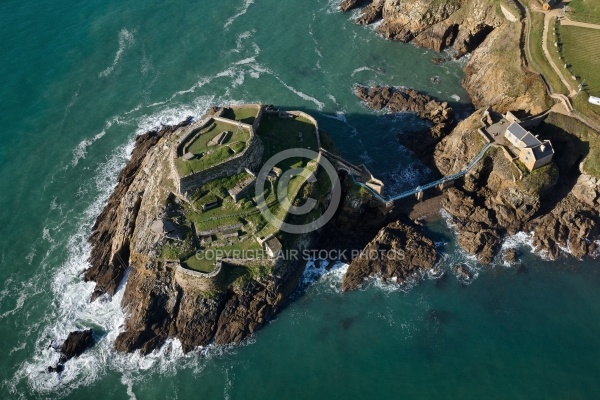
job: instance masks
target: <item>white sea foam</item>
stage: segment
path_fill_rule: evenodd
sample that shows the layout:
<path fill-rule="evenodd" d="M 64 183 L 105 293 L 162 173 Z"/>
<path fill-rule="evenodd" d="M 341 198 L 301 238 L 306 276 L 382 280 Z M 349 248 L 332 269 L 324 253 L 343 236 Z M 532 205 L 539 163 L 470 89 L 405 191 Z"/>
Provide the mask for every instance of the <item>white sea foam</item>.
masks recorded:
<path fill-rule="evenodd" d="M 352 71 L 351 76 L 354 77 L 357 73 L 365 71 L 375 71 L 374 69 L 366 66 L 361 67 L 357 68 Z"/>
<path fill-rule="evenodd" d="M 99 73 L 99 78 L 107 77 L 113 72 L 115 68 L 118 64 L 121 59 L 124 52 L 130 47 L 134 44 L 135 40 L 134 36 L 134 32 L 131 32 L 124 28 L 119 32 L 118 38 L 118 42 L 119 46 L 111 65 Z"/>
<path fill-rule="evenodd" d="M 329 0 L 327 4 L 325 6 L 323 10 L 325 10 L 327 14 L 339 13 L 340 12 L 339 7 L 342 1 L 343 0 Z"/>
<path fill-rule="evenodd" d="M 326 260 L 309 260 L 306 265 L 303 275 L 301 283 L 304 287 L 315 284 L 316 282 L 320 282 L 336 292 L 340 291 L 341 283 L 343 277 L 347 271 L 349 265 L 341 262 L 334 262 L 332 263 Z"/>
<path fill-rule="evenodd" d="M 455 94 L 451 95 L 450 97 L 453 99 L 458 102 L 459 101 L 461 100 L 460 96 L 459 96 Z"/>
<path fill-rule="evenodd" d="M 107 133 L 103 130 L 91 138 L 82 140 L 73 151 L 73 158 L 71 164 L 74 168 L 78 163 L 82 159 L 86 157 L 88 148 L 95 142 L 100 139 Z"/>
<path fill-rule="evenodd" d="M 285 87 L 289 90 L 297 95 L 301 98 L 307 101 L 310 101 L 316 105 L 318 110 L 322 110 L 324 108 L 325 104 L 317 99 L 311 96 L 306 94 L 299 90 L 291 86 L 286 83 L 278 76 L 274 74 L 272 75 Z"/>
<path fill-rule="evenodd" d="M 244 0 L 244 3 L 235 15 L 234 15 L 227 20 L 223 27 L 225 29 L 232 25 L 235 20 L 243 15 L 247 12 L 249 8 L 254 2 L 254 0 Z"/>
<path fill-rule="evenodd" d="M 53 234 L 63 228 L 64 221 L 59 222 L 56 226 L 44 228 L 42 238 L 52 244 L 54 250 L 49 250 L 40 263 L 40 268 L 47 268 L 53 251 L 64 246 L 67 252 L 66 261 L 59 267 L 50 271 L 51 285 L 56 307 L 49 311 L 40 324 L 40 330 L 26 332 L 37 335 L 34 354 L 20 366 L 12 379 L 4 383 L 13 395 L 17 394 L 17 386 L 23 381 L 36 392 L 54 396 L 58 393 L 65 395 L 78 387 L 92 384 L 109 370 L 121 372 L 129 397 L 134 398 L 137 372 L 151 370 L 160 373 L 174 373 L 183 367 L 199 372 L 203 369 L 204 358 L 220 355 L 230 347 L 211 346 L 198 349 L 197 354 L 184 354 L 179 340 L 169 340 L 159 349 L 148 355 L 116 353 L 113 348 L 116 337 L 123 328 L 125 315 L 120 306 L 127 278 L 127 275 L 112 298 L 106 294 L 91 304 L 89 300 L 95 284 L 83 282 L 81 275 L 87 269 L 90 250 L 87 240 L 92 223 L 101 211 L 113 189 L 118 174 L 129 159 L 134 146 L 133 136 L 129 141 L 118 148 L 108 160 L 97 168 L 94 183 L 97 195 L 95 199 L 78 218 L 79 229 L 63 244 L 55 242 L 60 235 Z M 175 124 L 190 116 L 201 116 L 211 104 L 215 96 L 202 96 L 187 104 L 158 110 L 150 115 L 128 118 L 116 117 L 107 123 L 108 127 L 116 122 L 136 126 L 133 130 L 137 134 L 165 125 Z M 46 367 L 57 364 L 59 355 L 51 348 L 47 347 L 49 340 L 64 340 L 70 331 L 94 327 L 97 343 L 82 355 L 69 361 L 61 374 L 47 374 Z M 12 308 L 1 315 L 0 319 L 16 313 L 28 299 L 44 290 L 39 278 L 18 289 L 21 294 Z M 0 302 L 11 292 L 7 289 L 0 291 Z M 90 190 L 80 188 L 82 196 Z M 243 343 L 252 343 L 251 338 Z M 10 285 L 10 278 L 4 284 Z M 71 217 L 65 214 L 64 219 Z"/>

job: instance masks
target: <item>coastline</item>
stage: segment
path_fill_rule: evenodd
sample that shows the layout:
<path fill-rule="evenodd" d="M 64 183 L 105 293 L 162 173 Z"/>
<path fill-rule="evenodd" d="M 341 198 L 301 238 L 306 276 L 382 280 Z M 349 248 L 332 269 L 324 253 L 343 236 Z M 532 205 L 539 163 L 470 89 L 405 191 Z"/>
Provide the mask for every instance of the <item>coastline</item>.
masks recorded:
<path fill-rule="evenodd" d="M 214 320 L 224 310 L 223 301 L 232 301 L 231 299 L 217 297 L 208 301 L 203 300 L 199 303 L 190 303 L 196 310 L 198 307 L 207 309 L 205 315 L 210 315 L 209 321 L 195 320 L 191 326 L 186 327 L 186 332 L 191 332 L 199 327 L 203 333 L 200 341 L 193 333 L 184 349 L 189 351 L 199 345 L 205 345 L 213 341 L 215 329 L 225 331 L 235 323 L 239 323 L 236 318 L 241 317 L 243 328 L 236 334 L 227 333 L 215 342 L 222 344 L 231 343 L 238 343 L 273 317 L 298 285 L 300 267 L 295 267 L 290 279 L 285 278 L 274 285 L 278 287 L 274 293 L 278 299 L 268 311 L 260 311 L 261 315 L 257 319 L 255 306 L 248 306 L 249 313 L 242 316 L 236 316 L 234 310 L 228 311 L 232 314 L 217 326 Z M 406 205 L 400 206 L 390 217 L 380 216 L 369 233 L 362 238 L 352 243 L 337 243 L 332 246 L 362 248 L 373 238 L 373 233 L 381 230 L 398 218 L 400 213 L 409 218 L 403 223 L 408 226 L 419 220 L 431 221 L 440 217 L 441 208 L 449 209 L 453 218 L 453 222 L 457 222 L 457 215 L 465 211 L 458 212 L 448 199 L 447 194 L 443 194 L 427 200 L 414 206 Z M 158 321 L 164 326 L 153 333 L 143 329 L 141 337 L 139 331 L 136 338 L 124 335 L 116 347 L 122 351 L 133 351 L 141 348 L 143 353 L 148 353 L 161 345 L 167 337 L 179 337 L 172 328 L 167 327 L 172 323 L 187 325 L 190 321 L 178 321 L 173 313 L 178 311 L 174 309 L 159 317 Z M 466 66 L 467 76 L 465 80 L 465 85 L 478 105 L 485 105 L 500 110 L 507 110 L 513 107 L 527 106 L 527 111 L 531 112 L 540 111 L 540 104 L 528 104 L 528 98 L 532 98 L 526 91 L 517 97 L 511 102 L 507 102 L 508 96 L 493 97 L 481 91 L 481 87 L 474 91 L 472 86 L 479 86 L 473 83 L 482 77 L 473 78 L 474 64 L 481 62 L 481 58 L 475 55 Z M 508 221 L 509 226 L 496 226 L 488 219 L 483 221 L 482 225 L 470 226 L 466 229 L 458 228 L 459 244 L 474 239 L 469 234 L 480 231 L 486 231 L 490 233 L 483 240 L 491 243 L 484 243 L 479 247 L 470 247 L 465 245 L 467 251 L 478 256 L 485 251 L 485 257 L 482 261 L 490 260 L 497 252 L 501 237 L 508 231 L 514 231 L 519 227 L 510 225 L 515 221 Z M 448 143 L 453 140 L 460 140 L 462 136 L 461 124 L 451 132 L 446 131 L 439 135 L 431 145 L 436 149 L 434 153 L 434 164 L 440 158 L 438 153 L 443 153 Z M 485 189 L 486 182 L 476 183 L 482 173 L 482 169 L 477 169 L 473 174 L 469 174 L 465 180 L 465 184 L 450 193 L 462 193 L 463 199 L 460 205 L 464 205 L 464 199 L 469 197 L 471 190 L 463 191 L 469 185 Z M 363 216 L 365 212 L 373 212 L 377 207 L 366 206 L 372 201 L 368 199 L 362 203 L 348 207 L 349 215 L 339 215 L 338 219 L 351 218 Z M 244 303 L 246 304 L 260 292 L 251 288 L 252 284 L 234 292 L 236 296 L 232 303 L 237 304 Z M 134 327 L 155 311 L 156 305 L 147 304 L 145 310 L 137 316 L 138 322 L 130 325 L 130 331 L 140 330 Z M 484 38 L 472 51 L 482 53 L 488 52 L 495 42 Z M 140 281 L 139 285 L 151 284 L 155 278 L 159 281 L 168 279 L 171 272 L 167 269 L 159 274 L 146 280 Z M 136 307 L 139 297 L 125 294 L 124 304 L 130 307 Z M 474 216 L 478 209 L 488 202 L 484 195 L 473 202 Z M 111 294 L 111 287 L 115 287 L 120 282 L 119 275 L 110 275 L 113 285 L 103 292 Z M 501 32 L 505 24 L 501 24 L 494 18 L 494 24 L 499 24 L 494 28 Z M 369 276 L 378 273 L 373 268 L 365 274 Z M 273 282 L 259 282 L 261 286 L 270 286 Z M 343 229 L 348 229 L 347 221 L 339 225 Z M 484 60 L 485 65 L 490 65 L 493 60 Z M 423 152 L 431 157 L 431 150 Z M 113 249 L 112 254 L 121 254 L 119 249 L 116 253 Z M 419 230 L 418 226 L 414 225 L 411 229 Z M 136 281 L 131 279 L 127 286 Z M 462 154 L 463 161 L 468 154 Z M 123 267 L 126 263 L 116 263 Z M 481 241 L 482 238 L 478 236 L 476 241 Z M 529 221 L 525 220 L 517 223 L 525 223 Z M 492 36 L 493 30 L 487 33 Z M 488 159 L 493 163 L 495 158 Z M 175 298 L 182 295 L 176 293 Z M 455 156 L 461 156 L 459 151 Z M 352 262 L 349 270 L 353 269 Z M 593 248 L 589 254 L 594 253 Z M 115 248 L 113 243 L 110 248 Z M 461 242 L 461 236 L 465 239 Z M 273 296 L 272 292 L 267 296 Z M 142 322 L 142 325 L 150 322 Z M 171 283 L 176 285 L 175 280 Z M 140 342 L 142 335 L 144 339 Z M 587 233 L 592 234 L 593 230 Z M 262 310 L 261 306 L 256 307 Z"/>

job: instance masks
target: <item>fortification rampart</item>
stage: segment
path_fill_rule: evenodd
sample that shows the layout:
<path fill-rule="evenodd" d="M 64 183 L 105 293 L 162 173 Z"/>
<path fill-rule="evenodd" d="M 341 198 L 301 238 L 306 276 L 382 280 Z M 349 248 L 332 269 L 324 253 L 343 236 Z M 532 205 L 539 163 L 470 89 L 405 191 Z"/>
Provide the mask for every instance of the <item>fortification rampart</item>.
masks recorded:
<path fill-rule="evenodd" d="M 310 115 L 304 112 L 300 111 L 290 111 L 272 110 L 262 109 L 261 116 L 262 113 L 274 115 L 279 115 L 280 117 L 284 115 L 293 115 L 297 117 L 301 117 L 306 119 L 314 125 L 315 129 L 315 133 L 317 141 L 317 150 L 321 148 L 321 142 L 318 123 L 316 119 Z"/>
<path fill-rule="evenodd" d="M 253 126 L 248 124 L 238 123 L 240 127 L 249 131 L 250 136 L 246 147 L 243 151 L 224 161 L 198 172 L 192 173 L 180 178 L 179 183 L 179 193 L 188 193 L 194 190 L 200 186 L 210 181 L 241 173 L 246 168 L 254 170 L 259 166 L 262 160 L 264 149 L 261 141 L 255 134 Z M 219 121 L 229 123 L 236 123 L 234 121 L 219 117 L 212 117 L 215 121 Z"/>

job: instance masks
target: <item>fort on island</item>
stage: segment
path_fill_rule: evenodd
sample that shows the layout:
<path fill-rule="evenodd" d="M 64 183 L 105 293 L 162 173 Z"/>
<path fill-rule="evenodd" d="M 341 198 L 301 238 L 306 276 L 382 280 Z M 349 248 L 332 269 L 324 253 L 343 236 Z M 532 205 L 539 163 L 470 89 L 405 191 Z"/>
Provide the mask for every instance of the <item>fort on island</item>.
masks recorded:
<path fill-rule="evenodd" d="M 296 148 L 312 150 L 320 157 L 327 157 L 341 174 L 351 175 L 358 191 L 361 185 L 378 194 L 383 194 L 384 184 L 370 173 L 364 165 L 356 166 L 338 156 L 330 141 L 319 129 L 317 121 L 311 116 L 301 111 L 286 111 L 258 104 L 243 104 L 213 109 L 206 117 L 179 130 L 168 161 L 176 175 L 176 187 L 168 197 L 166 211 L 152 224 L 152 232 L 163 236 L 162 261 L 176 264 L 178 272 L 197 277 L 226 280 L 236 278 L 236 268 L 271 271 L 279 267 L 282 261 L 280 255 L 284 248 L 298 247 L 297 242 L 300 238 L 287 235 L 265 219 L 259 207 L 259 198 L 280 221 L 310 222 L 320 216 L 317 209 L 305 216 L 290 215 L 276 197 L 276 189 L 283 172 L 292 168 L 309 169 L 318 176 L 315 183 L 306 182 L 302 176 L 293 176 L 288 185 L 288 200 L 295 205 L 300 205 L 309 197 L 317 200 L 321 211 L 327 207 L 332 184 L 316 160 L 298 157 L 282 161 L 271 169 L 266 176 L 266 187 L 263 193 L 257 196 L 255 184 L 258 172 L 267 160 L 281 151 Z M 241 255 L 254 254 L 254 258 L 239 257 Z"/>

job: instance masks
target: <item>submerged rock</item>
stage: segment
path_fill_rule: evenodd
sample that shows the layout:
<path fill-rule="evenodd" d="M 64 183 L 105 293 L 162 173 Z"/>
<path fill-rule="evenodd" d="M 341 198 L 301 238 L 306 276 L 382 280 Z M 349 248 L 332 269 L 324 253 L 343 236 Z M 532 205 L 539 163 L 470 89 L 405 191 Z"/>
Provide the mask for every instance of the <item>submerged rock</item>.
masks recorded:
<path fill-rule="evenodd" d="M 471 280 L 472 276 L 472 275 L 469 269 L 463 264 L 459 264 L 454 267 L 453 270 L 458 280 L 464 282 Z"/>
<path fill-rule="evenodd" d="M 51 373 L 60 373 L 64 371 L 64 365 L 60 364 L 55 365 L 57 366 L 48 366 L 46 370 L 46 372 Z"/>

